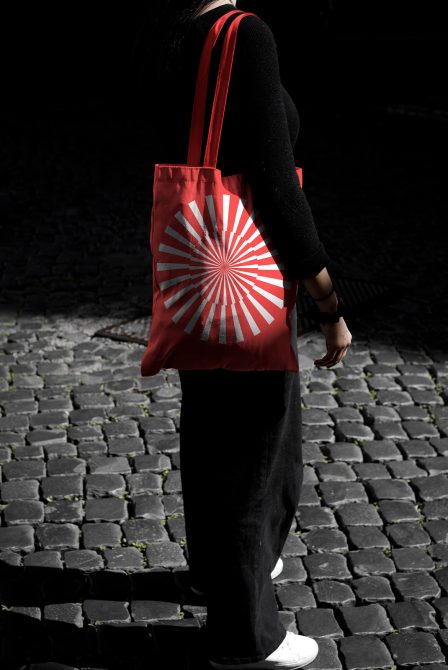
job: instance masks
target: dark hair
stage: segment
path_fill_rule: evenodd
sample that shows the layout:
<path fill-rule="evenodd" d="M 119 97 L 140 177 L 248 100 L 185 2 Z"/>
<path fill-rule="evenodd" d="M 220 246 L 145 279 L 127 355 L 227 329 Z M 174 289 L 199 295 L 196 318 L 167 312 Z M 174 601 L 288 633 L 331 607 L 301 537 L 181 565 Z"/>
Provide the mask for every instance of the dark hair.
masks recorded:
<path fill-rule="evenodd" d="M 148 65 L 154 78 L 174 73 L 179 66 L 183 43 L 187 36 L 192 23 L 198 12 L 215 0 L 151 0 L 152 5 L 151 14 L 143 23 L 138 35 L 133 54 L 133 60 L 136 66 L 141 69 Z M 145 72 L 146 86 L 148 83 L 147 76 Z"/>

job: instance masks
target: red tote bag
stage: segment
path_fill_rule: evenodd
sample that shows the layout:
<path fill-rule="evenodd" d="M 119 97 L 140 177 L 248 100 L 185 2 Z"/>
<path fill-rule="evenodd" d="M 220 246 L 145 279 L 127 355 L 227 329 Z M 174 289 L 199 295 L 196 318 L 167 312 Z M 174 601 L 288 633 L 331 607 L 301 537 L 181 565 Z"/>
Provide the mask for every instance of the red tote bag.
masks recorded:
<path fill-rule="evenodd" d="M 292 344 L 291 312 L 295 308 L 299 281 L 288 277 L 280 256 L 271 241 L 257 211 L 250 185 L 242 173 L 222 176 L 216 164 L 239 22 L 253 13 L 234 10 L 219 18 L 210 29 L 203 48 L 197 78 L 190 132 L 187 164 L 155 164 L 150 232 L 153 278 L 153 309 L 147 345 L 141 361 L 141 376 L 152 376 L 164 368 L 186 369 L 283 370 L 298 371 L 298 359 Z M 203 163 L 200 163 L 210 62 L 212 50 L 225 23 L 234 13 L 223 42 Z M 302 169 L 296 168 L 298 179 L 302 185 Z"/>

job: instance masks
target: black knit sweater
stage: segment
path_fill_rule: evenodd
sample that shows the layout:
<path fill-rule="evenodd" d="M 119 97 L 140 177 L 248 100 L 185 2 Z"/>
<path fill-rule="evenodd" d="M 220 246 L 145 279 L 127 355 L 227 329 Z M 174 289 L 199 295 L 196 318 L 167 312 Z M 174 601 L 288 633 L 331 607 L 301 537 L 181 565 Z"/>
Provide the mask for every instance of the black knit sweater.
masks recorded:
<path fill-rule="evenodd" d="M 253 190 L 254 201 L 267 231 L 278 250 L 291 277 L 299 279 L 315 277 L 330 259 L 318 235 L 309 204 L 298 180 L 293 150 L 299 131 L 299 117 L 297 109 L 280 80 L 277 46 L 271 28 L 259 16 L 247 16 L 239 24 L 232 72 L 217 162 L 223 176 L 244 172 Z M 216 7 L 197 17 L 184 41 L 180 67 L 172 74 L 161 79 L 157 93 L 158 106 L 155 133 L 156 144 L 154 158 L 157 163 L 186 163 L 193 98 L 200 55 L 208 31 L 217 18 L 233 10 L 230 4 Z M 225 26 L 213 50 L 208 91 L 202 158 L 204 153 L 220 51 L 226 30 Z"/>

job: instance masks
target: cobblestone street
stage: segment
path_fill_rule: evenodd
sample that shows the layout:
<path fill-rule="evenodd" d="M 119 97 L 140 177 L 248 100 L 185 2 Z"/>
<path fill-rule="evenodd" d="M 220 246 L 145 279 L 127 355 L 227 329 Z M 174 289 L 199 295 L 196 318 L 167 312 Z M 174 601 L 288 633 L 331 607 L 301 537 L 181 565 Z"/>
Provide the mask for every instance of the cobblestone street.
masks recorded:
<path fill-rule="evenodd" d="M 149 310 L 151 285 L 148 240 L 152 182 L 148 153 L 149 133 L 142 118 L 122 122 L 93 114 L 89 121 L 39 119 L 26 126 L 12 120 L 2 123 L 0 153 L 10 178 L 0 191 L 0 208 L 4 230 L 0 316 L 0 670 L 160 670 L 208 670 L 201 638 L 207 611 L 204 600 L 188 591 L 188 568 L 179 463 L 179 415 L 182 399 L 177 370 L 168 369 L 151 378 L 140 377 L 141 345 L 93 336 L 104 326 Z M 354 340 L 346 357 L 334 369 L 316 369 L 312 360 L 325 354 L 324 336 L 318 331 L 298 334 L 303 410 L 304 483 L 296 517 L 282 555 L 285 569 L 274 581 L 281 619 L 287 629 L 317 638 L 320 652 L 308 670 L 448 669 L 448 335 L 447 246 L 441 241 L 448 201 L 443 165 L 448 147 L 446 121 L 414 117 L 373 108 L 342 113 L 331 121 L 304 108 L 296 158 L 304 167 L 304 187 L 332 264 L 328 271 L 400 286 L 393 299 L 347 321 Z"/>

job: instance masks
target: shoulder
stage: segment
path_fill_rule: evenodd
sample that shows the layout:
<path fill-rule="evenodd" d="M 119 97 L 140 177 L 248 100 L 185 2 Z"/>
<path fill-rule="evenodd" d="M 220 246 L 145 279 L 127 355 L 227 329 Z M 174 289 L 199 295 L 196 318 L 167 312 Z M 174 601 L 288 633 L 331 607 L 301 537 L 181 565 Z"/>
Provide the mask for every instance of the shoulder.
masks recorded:
<path fill-rule="evenodd" d="M 237 45 L 244 49 L 256 51 L 260 49 L 271 51 L 276 51 L 277 46 L 273 32 L 269 25 L 257 15 L 248 15 L 243 18 L 239 24 L 237 38 Z"/>

